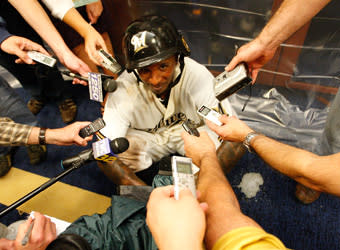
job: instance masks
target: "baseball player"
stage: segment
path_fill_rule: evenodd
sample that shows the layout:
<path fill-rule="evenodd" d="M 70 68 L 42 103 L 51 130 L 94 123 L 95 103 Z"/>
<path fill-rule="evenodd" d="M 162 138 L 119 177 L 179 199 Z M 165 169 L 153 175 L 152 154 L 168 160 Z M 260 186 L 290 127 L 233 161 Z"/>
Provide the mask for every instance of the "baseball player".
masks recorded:
<path fill-rule="evenodd" d="M 130 143 L 130 148 L 125 152 L 119 155 L 119 160 L 105 165 L 102 169 L 107 175 L 113 174 L 108 166 L 114 168 L 116 164 L 127 167 L 134 172 L 144 170 L 165 156 L 172 154 L 185 155 L 181 134 L 183 130 L 182 123 L 188 120 L 192 126 L 197 127 L 198 131 L 206 129 L 218 148 L 221 143 L 216 135 L 205 124 L 203 118 L 197 113 L 197 109 L 204 105 L 208 107 L 218 109 L 219 112 L 231 115 L 236 115 L 227 98 L 220 104 L 214 95 L 213 76 L 206 67 L 189 58 L 190 50 L 183 37 L 169 20 L 161 16 L 145 16 L 129 24 L 123 39 L 123 51 L 127 69 L 118 77 L 118 89 L 109 95 L 106 103 L 103 117 L 107 126 L 100 131 L 102 135 L 112 140 L 118 137 L 126 137 Z M 223 153 L 224 158 L 228 157 L 228 154 Z"/>

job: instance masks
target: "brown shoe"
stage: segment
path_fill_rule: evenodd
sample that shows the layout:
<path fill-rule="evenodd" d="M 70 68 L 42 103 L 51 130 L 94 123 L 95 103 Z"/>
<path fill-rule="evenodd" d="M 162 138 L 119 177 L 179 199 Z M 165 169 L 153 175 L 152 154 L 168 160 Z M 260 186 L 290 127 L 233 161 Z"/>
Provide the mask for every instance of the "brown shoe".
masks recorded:
<path fill-rule="evenodd" d="M 30 160 L 31 165 L 35 165 L 40 163 L 44 161 L 46 159 L 47 153 L 46 146 L 44 145 L 30 145 L 25 148 L 27 148 L 27 152 Z"/>
<path fill-rule="evenodd" d="M 10 152 L 8 153 L 0 156 L 0 177 L 1 177 L 7 174 L 11 168 L 12 166 L 11 158 L 11 154 Z"/>
<path fill-rule="evenodd" d="M 309 204 L 317 200 L 319 197 L 321 193 L 321 192 L 311 189 L 299 183 L 297 183 L 296 188 L 295 195 L 298 200 L 305 204 Z"/>
<path fill-rule="evenodd" d="M 62 103 L 59 104 L 59 108 L 61 115 L 62 118 L 65 123 L 68 123 L 74 120 L 77 112 L 77 107 L 73 100 L 71 98 L 67 98 L 69 99 L 65 99 Z"/>
<path fill-rule="evenodd" d="M 35 115 L 39 113 L 45 104 L 44 103 L 44 102 L 37 100 L 33 98 L 32 99 L 31 98 L 27 104 L 28 109 Z"/>

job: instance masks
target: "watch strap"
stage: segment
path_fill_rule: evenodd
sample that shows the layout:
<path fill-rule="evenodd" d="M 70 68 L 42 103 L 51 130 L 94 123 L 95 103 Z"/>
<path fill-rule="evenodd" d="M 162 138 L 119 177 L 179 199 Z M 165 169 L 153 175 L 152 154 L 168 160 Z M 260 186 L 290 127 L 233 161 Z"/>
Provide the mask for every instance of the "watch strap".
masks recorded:
<path fill-rule="evenodd" d="M 253 132 L 248 133 L 243 142 L 243 145 L 246 147 L 248 151 L 252 153 L 253 152 L 255 152 L 252 149 L 252 148 L 250 144 L 253 138 L 259 135 L 260 135 L 260 134 L 253 131 Z"/>
<path fill-rule="evenodd" d="M 39 135 L 38 140 L 39 138 L 39 144 L 42 145 L 46 145 L 46 138 L 45 136 L 47 128 L 40 128 Z"/>

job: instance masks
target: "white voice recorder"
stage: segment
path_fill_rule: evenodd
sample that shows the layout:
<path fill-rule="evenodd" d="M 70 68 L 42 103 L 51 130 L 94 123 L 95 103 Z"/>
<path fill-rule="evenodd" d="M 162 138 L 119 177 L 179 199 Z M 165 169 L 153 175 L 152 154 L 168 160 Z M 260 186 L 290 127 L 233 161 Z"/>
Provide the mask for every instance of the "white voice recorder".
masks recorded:
<path fill-rule="evenodd" d="M 48 66 L 51 67 L 53 67 L 56 63 L 56 59 L 52 57 L 48 56 L 37 51 L 28 51 L 27 53 L 30 58 L 35 61 Z"/>
<path fill-rule="evenodd" d="M 122 70 L 122 68 L 120 64 L 109 54 L 102 49 L 98 50 L 98 52 L 102 60 L 102 64 L 105 68 L 109 70 L 115 74 L 119 74 Z"/>
<path fill-rule="evenodd" d="M 177 201 L 179 198 L 179 194 L 180 190 L 185 188 L 189 188 L 193 195 L 196 197 L 196 192 L 195 177 L 193 173 L 192 166 L 192 162 L 191 158 L 176 156 L 172 156 L 171 160 L 172 166 L 172 172 L 174 187 L 174 196 Z"/>
<path fill-rule="evenodd" d="M 212 109 L 209 108 L 204 105 L 202 105 L 197 111 L 199 115 L 219 126 L 223 125 L 222 124 L 219 120 L 219 118 L 221 115 L 221 114 Z"/>

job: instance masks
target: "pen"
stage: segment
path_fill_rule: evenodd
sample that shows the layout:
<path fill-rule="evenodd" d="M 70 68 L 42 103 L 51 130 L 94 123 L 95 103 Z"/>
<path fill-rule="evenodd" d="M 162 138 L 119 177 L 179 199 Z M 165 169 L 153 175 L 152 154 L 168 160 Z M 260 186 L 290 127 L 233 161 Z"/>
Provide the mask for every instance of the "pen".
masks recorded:
<path fill-rule="evenodd" d="M 28 230 L 26 232 L 24 237 L 21 242 L 21 245 L 24 246 L 28 243 L 33 227 L 34 223 L 34 219 L 31 224 L 29 226 Z"/>

